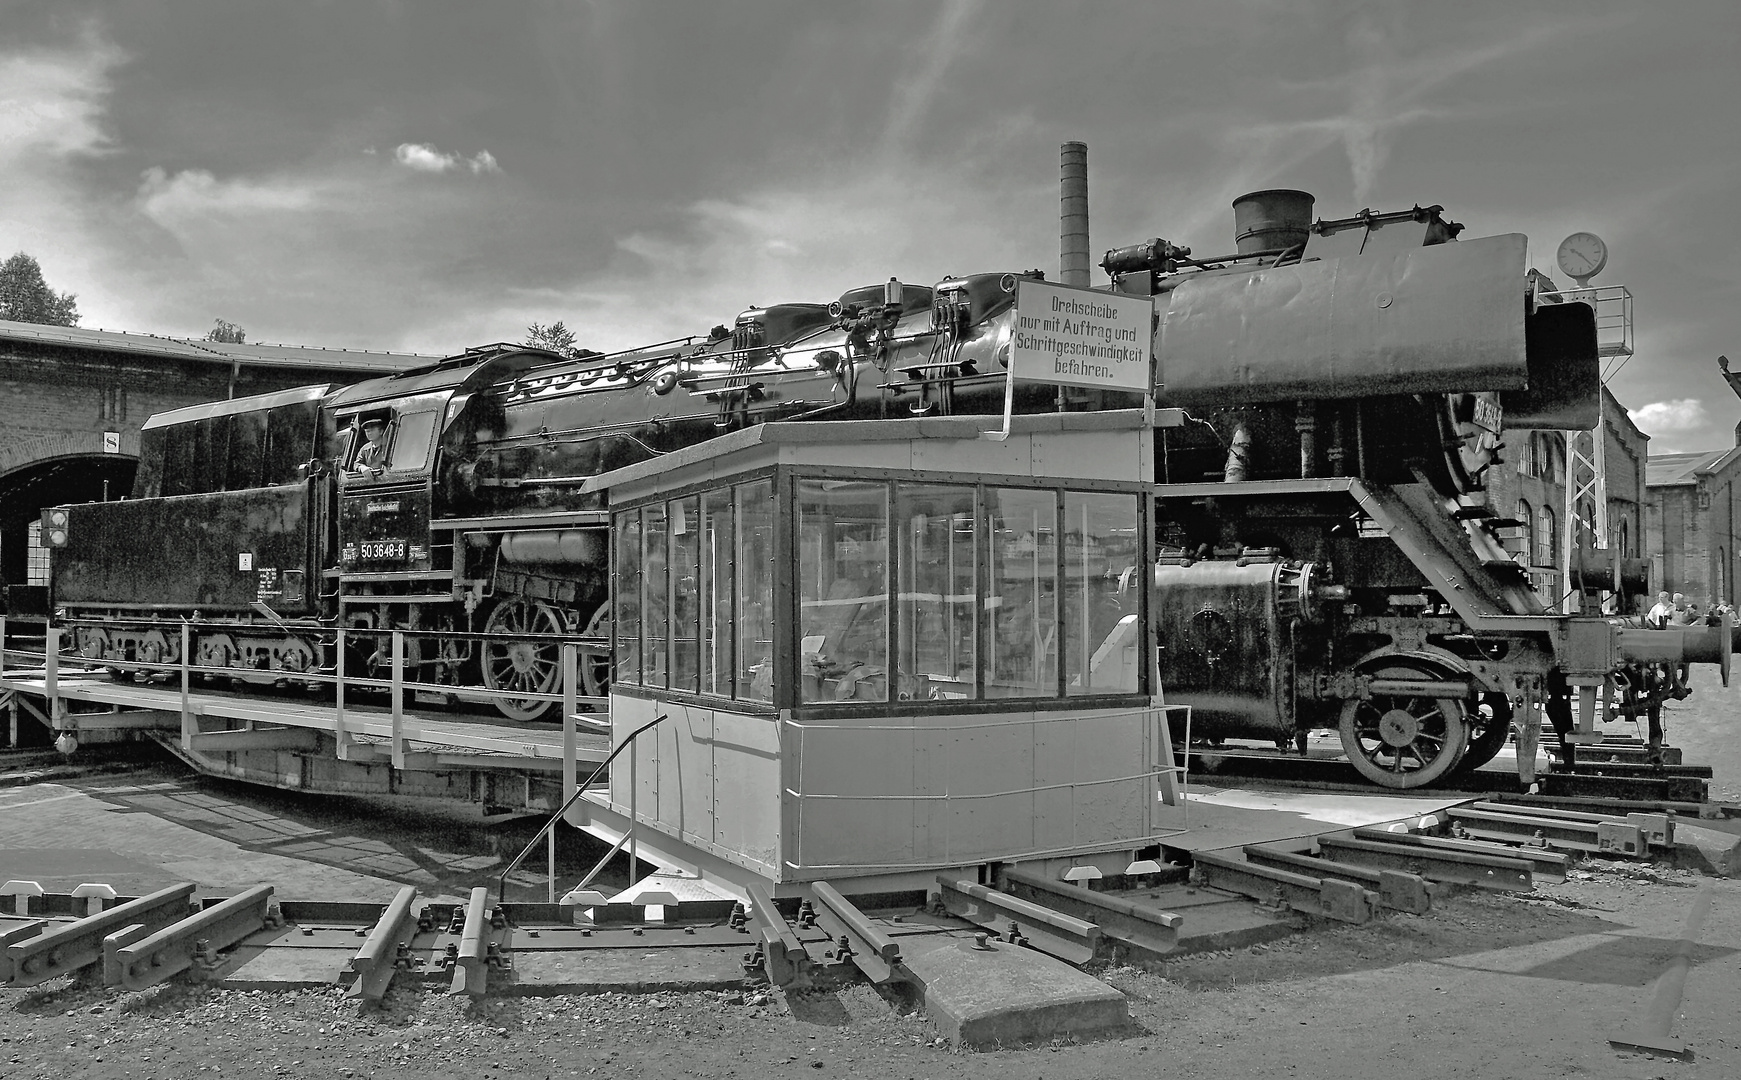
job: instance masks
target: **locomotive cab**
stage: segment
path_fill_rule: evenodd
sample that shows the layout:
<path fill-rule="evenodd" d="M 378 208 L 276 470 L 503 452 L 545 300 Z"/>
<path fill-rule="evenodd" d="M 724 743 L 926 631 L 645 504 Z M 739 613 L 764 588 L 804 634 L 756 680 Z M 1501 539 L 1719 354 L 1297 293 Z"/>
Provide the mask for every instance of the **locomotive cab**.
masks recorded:
<path fill-rule="evenodd" d="M 429 540 L 429 522 L 436 509 L 432 464 L 439 427 L 451 394 L 445 392 L 408 396 L 388 406 L 337 414 L 337 424 L 346 437 L 340 464 L 340 569 L 347 575 L 436 570 Z"/>

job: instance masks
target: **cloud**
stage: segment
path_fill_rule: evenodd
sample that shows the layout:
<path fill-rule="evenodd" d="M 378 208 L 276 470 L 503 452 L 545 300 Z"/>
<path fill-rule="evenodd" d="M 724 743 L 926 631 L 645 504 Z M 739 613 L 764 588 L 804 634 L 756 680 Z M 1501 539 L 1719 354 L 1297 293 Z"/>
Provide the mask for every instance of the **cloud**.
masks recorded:
<path fill-rule="evenodd" d="M 1711 421 L 1700 399 L 1693 398 L 1683 398 L 1650 403 L 1628 411 L 1628 415 L 1640 430 L 1652 435 L 1691 431 L 1705 425 Z"/>
<path fill-rule="evenodd" d="M 923 37 L 919 52 L 918 70 L 898 82 L 884 134 L 884 145 L 894 147 L 907 141 L 923 118 L 926 110 L 964 44 L 964 32 L 971 24 L 983 0 L 949 0 L 943 7 L 932 30 Z"/>
<path fill-rule="evenodd" d="M 476 303 L 420 330 L 430 340 L 497 340 L 531 323 L 564 319 L 587 348 L 613 350 L 704 331 L 754 305 L 787 302 L 828 303 L 846 290 L 896 278 L 925 285 L 962 272 L 1019 270 L 1034 265 L 1035 251 L 1055 250 L 1055 189 L 1042 182 L 1032 194 L 994 178 L 981 187 L 982 198 L 964 203 L 956 197 L 972 168 L 959 162 L 933 163 L 869 156 L 843 160 L 824 175 L 808 175 L 803 186 L 777 183 L 723 197 L 693 200 L 671 224 L 625 230 L 614 241 L 615 255 L 585 262 L 584 277 L 504 294 L 491 307 Z M 1034 224 L 1031 229 L 1010 227 L 1012 218 Z"/>
<path fill-rule="evenodd" d="M 320 185 L 283 177 L 260 179 L 245 178 L 220 180 L 207 170 L 185 170 L 172 175 L 162 168 L 152 167 L 143 173 L 137 197 L 139 207 L 146 216 L 162 225 L 170 220 L 219 215 L 232 216 L 268 212 L 308 210 L 320 201 Z"/>
<path fill-rule="evenodd" d="M 38 50 L 0 57 L 0 161 L 39 159 L 44 154 L 57 158 L 104 152 L 111 144 L 101 124 L 110 90 L 110 73 L 124 58 L 120 50 L 99 38 L 93 28 L 86 27 L 76 47 L 60 50 Z"/>
<path fill-rule="evenodd" d="M 396 147 L 394 152 L 395 160 L 402 166 L 418 172 L 440 173 L 458 169 L 468 169 L 474 174 L 502 172 L 496 158 L 486 149 L 468 159 L 457 153 L 443 153 L 430 144 L 406 142 Z"/>
<path fill-rule="evenodd" d="M 1355 21 L 1345 36 L 1346 65 L 1338 74 L 1324 79 L 1282 84 L 1278 89 L 1317 114 L 1301 119 L 1274 120 L 1277 98 L 1264 97 L 1266 116 L 1257 120 L 1230 119 L 1217 112 L 1215 122 L 1224 124 L 1221 140 L 1241 152 L 1241 159 L 1224 166 L 1239 183 L 1222 185 L 1222 190 L 1249 190 L 1250 185 L 1293 169 L 1327 147 L 1340 143 L 1349 165 L 1355 205 L 1369 205 L 1395 139 L 1421 122 L 1459 119 L 1471 115 L 1471 106 L 1426 104 L 1434 93 L 1480 70 L 1517 62 L 1527 54 L 1565 43 L 1569 35 L 1595 33 L 1615 28 L 1616 19 L 1568 19 L 1521 26 L 1510 24 L 1494 39 L 1409 53 L 1398 46 L 1402 35 L 1364 15 Z"/>
<path fill-rule="evenodd" d="M 107 253 L 118 231 L 107 217 L 108 202 L 88 189 L 88 174 L 118 150 L 108 124 L 107 111 L 116 71 L 128 57 L 100 34 L 95 22 L 75 26 L 74 35 L 62 45 L 18 48 L 0 34 L 0 140 L 0 240 L 6 252 L 23 249 L 39 259 L 51 286 L 78 293 L 86 323 L 103 310 L 110 293 L 103 280 Z"/>

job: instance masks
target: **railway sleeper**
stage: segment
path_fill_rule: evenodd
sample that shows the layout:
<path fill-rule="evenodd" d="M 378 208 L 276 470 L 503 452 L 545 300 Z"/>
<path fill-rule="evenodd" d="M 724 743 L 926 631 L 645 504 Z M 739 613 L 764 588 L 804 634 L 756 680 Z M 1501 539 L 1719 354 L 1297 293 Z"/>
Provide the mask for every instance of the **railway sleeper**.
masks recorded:
<path fill-rule="evenodd" d="M 1552 771 L 1538 775 L 1541 793 L 1556 798 L 1592 798 L 1615 799 L 1636 802 L 1672 802 L 1702 804 L 1708 802 L 1708 781 L 1699 777 L 1616 775 Z"/>

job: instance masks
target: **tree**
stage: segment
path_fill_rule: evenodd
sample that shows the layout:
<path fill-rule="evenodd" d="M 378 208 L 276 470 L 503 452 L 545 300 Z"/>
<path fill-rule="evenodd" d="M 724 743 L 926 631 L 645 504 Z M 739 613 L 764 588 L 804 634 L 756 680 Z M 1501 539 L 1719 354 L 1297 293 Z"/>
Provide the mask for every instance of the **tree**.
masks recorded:
<path fill-rule="evenodd" d="M 59 293 L 48 287 L 43 277 L 40 265 L 34 257 L 20 251 L 0 264 L 0 319 L 49 325 L 76 326 L 79 320 L 75 294 Z"/>
<path fill-rule="evenodd" d="M 524 345 L 548 350 L 569 357 L 579 356 L 583 352 L 576 345 L 576 335 L 560 320 L 547 326 L 535 323 L 528 327 Z"/>
<path fill-rule="evenodd" d="M 208 332 L 204 340 L 221 343 L 242 344 L 246 341 L 244 329 L 240 326 L 218 317 L 213 329 Z"/>

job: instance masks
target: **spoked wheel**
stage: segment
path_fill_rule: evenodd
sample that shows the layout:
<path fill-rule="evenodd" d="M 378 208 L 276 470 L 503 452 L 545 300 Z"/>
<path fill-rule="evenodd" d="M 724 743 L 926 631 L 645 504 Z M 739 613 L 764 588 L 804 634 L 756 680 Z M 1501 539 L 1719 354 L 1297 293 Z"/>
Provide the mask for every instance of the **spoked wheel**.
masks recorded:
<path fill-rule="evenodd" d="M 1472 728 L 1468 748 L 1457 767 L 1460 773 L 1472 772 L 1493 759 L 1508 741 L 1513 715 L 1513 709 L 1505 693 L 1485 692 L 1479 696 L 1479 702 L 1468 718 Z"/>
<path fill-rule="evenodd" d="M 482 673 L 485 686 L 492 690 L 509 692 L 556 693 L 560 685 L 561 673 L 560 645 L 554 641 L 536 641 L 486 640 L 483 644 Z M 494 607 L 485 627 L 487 633 L 514 635 L 526 634 L 551 635 L 564 633 L 566 628 L 560 614 L 548 604 L 513 596 Z M 496 699 L 496 708 L 509 718 L 523 723 L 544 719 L 556 708 L 553 701 L 509 698 Z"/>
<path fill-rule="evenodd" d="M 582 694 L 593 697 L 602 697 L 608 693 L 612 672 L 612 661 L 609 646 L 595 647 L 582 645 L 579 649 L 579 670 Z M 582 631 L 582 636 L 609 639 L 612 631 L 611 603 L 607 601 L 596 610 Z"/>
<path fill-rule="evenodd" d="M 1464 754 L 1468 736 L 1464 705 L 1456 699 L 1374 694 L 1369 700 L 1351 699 L 1344 703 L 1339 722 L 1340 739 L 1351 763 L 1366 778 L 1387 788 L 1408 789 L 1431 784 L 1456 766 Z M 1393 664 L 1368 672 L 1377 678 L 1416 679 L 1434 678 L 1440 673 L 1421 667 Z"/>

